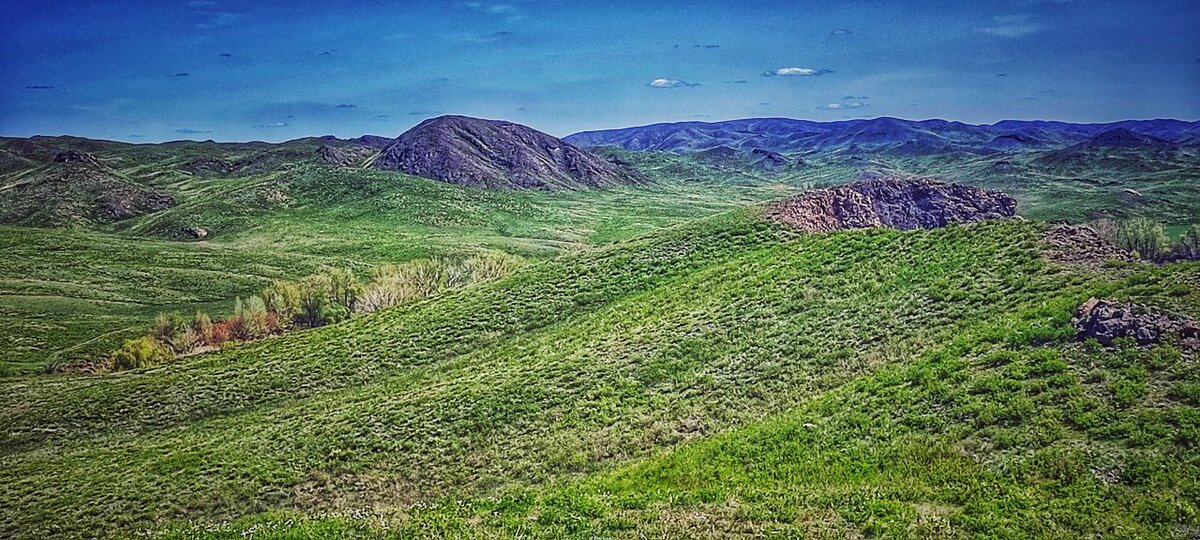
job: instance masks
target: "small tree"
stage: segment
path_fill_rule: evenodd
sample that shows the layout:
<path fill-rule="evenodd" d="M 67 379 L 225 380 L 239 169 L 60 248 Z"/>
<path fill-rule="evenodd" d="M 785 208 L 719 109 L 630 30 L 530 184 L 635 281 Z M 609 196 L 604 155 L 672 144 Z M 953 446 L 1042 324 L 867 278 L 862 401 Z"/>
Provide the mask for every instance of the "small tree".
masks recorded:
<path fill-rule="evenodd" d="M 245 340 L 259 339 L 271 334 L 275 330 L 270 323 L 265 304 L 261 297 L 251 296 L 243 303 L 239 297 L 235 301 L 235 311 L 232 320 L 236 321 L 235 326 L 238 337 Z"/>
<path fill-rule="evenodd" d="M 1186 229 L 1175 246 L 1175 252 L 1180 258 L 1189 259 L 1200 259 L 1200 224 L 1195 224 Z"/>
<path fill-rule="evenodd" d="M 306 276 L 298 284 L 300 304 L 300 309 L 295 321 L 299 324 L 309 327 L 317 327 L 338 322 L 349 317 L 350 313 L 349 309 L 334 300 L 337 289 L 330 276 L 323 273 Z"/>
<path fill-rule="evenodd" d="M 144 336 L 139 338 L 125 341 L 122 347 L 113 353 L 111 357 L 113 368 L 118 370 L 133 369 L 141 368 L 171 360 L 174 356 L 168 348 L 150 336 Z"/>
<path fill-rule="evenodd" d="M 282 324 L 290 324 L 300 312 L 300 291 L 298 286 L 294 283 L 286 281 L 276 281 L 262 291 L 262 298 L 267 310 L 277 314 Z"/>
<path fill-rule="evenodd" d="M 197 311 L 192 321 L 191 328 L 196 334 L 200 342 L 205 345 L 211 345 L 213 340 L 213 324 L 211 319 L 207 314 L 202 311 Z"/>
<path fill-rule="evenodd" d="M 1161 258 L 1166 252 L 1169 242 L 1165 229 L 1160 223 L 1147 218 L 1135 218 L 1120 222 L 1116 232 L 1116 245 L 1145 259 L 1154 260 Z"/>

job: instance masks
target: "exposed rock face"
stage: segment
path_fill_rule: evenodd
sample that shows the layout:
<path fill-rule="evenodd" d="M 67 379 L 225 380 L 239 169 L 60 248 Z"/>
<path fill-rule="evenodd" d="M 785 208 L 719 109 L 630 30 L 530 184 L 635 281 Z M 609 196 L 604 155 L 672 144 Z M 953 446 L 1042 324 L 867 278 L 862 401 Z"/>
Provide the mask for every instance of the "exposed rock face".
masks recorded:
<path fill-rule="evenodd" d="M 1084 225 L 1056 224 L 1047 230 L 1043 238 L 1047 246 L 1044 254 L 1052 260 L 1063 263 L 1097 269 L 1109 261 L 1131 262 L 1138 260 L 1133 255 L 1107 242 L 1101 234 L 1091 227 Z"/>
<path fill-rule="evenodd" d="M 901 229 L 934 228 L 953 223 L 1009 218 L 1015 214 L 1016 200 L 1004 193 L 958 184 L 949 184 L 926 180 L 880 179 L 807 192 L 774 204 L 767 209 L 768 217 L 808 232 L 825 232 L 837 230 L 878 227 Z"/>
<path fill-rule="evenodd" d="M 86 163 L 95 165 L 99 164 L 98 160 L 90 154 L 73 150 L 57 153 L 55 156 L 54 161 L 60 163 Z"/>
<path fill-rule="evenodd" d="M 376 152 L 371 147 L 359 146 L 342 147 L 326 146 L 321 146 L 318 150 L 318 155 L 320 160 L 323 164 L 345 167 L 352 166 L 363 162 Z"/>
<path fill-rule="evenodd" d="M 425 121 L 402 135 L 375 162 L 375 167 L 386 170 L 396 170 L 460 185 L 495 188 L 528 188 L 551 189 L 593 187 L 642 182 L 642 177 L 638 173 L 546 134 L 518 124 L 457 116 L 443 116 Z"/>
<path fill-rule="evenodd" d="M 185 227 L 181 230 L 189 237 L 199 240 L 204 240 L 209 234 L 207 230 L 203 228 L 197 227 Z"/>
<path fill-rule="evenodd" d="M 1077 338 L 1081 340 L 1093 338 L 1106 345 L 1111 344 L 1114 339 L 1121 337 L 1134 338 L 1141 346 L 1157 342 L 1165 336 L 1175 335 L 1182 339 L 1190 341 L 1200 339 L 1200 323 L 1187 318 L 1160 312 L 1137 304 L 1116 302 L 1094 298 L 1090 298 L 1077 308 L 1071 324 L 1077 329 Z"/>

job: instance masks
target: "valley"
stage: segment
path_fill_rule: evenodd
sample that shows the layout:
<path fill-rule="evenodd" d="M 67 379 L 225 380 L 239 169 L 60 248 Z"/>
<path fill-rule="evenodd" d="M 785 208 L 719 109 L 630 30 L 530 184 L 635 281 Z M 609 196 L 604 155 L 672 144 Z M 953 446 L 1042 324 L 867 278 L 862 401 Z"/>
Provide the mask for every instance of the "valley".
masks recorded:
<path fill-rule="evenodd" d="M 398 538 L 881 537 L 1186 537 L 1197 530 L 1200 467 L 1197 344 L 1191 334 L 1099 343 L 1077 338 L 1076 310 L 1091 297 L 1136 302 L 1185 321 L 1200 318 L 1200 263 L 1126 254 L 1095 232 L 1059 239 L 1053 220 L 1099 225 L 1142 217 L 1186 237 L 1200 208 L 1195 123 L 1123 123 L 1113 126 L 1003 122 L 990 126 L 880 119 L 845 125 L 764 119 L 717 124 L 684 123 L 556 138 L 516 124 L 451 116 L 422 123 L 407 137 L 306 138 L 278 144 L 191 142 L 138 145 L 62 137 L 0 140 L 0 245 L 0 317 L 4 373 L 0 380 L 0 537 L 146 536 L 168 538 L 394 537 Z M 518 257 L 524 263 L 503 275 L 332 324 L 222 346 L 147 366 L 77 374 L 62 366 L 103 358 L 166 311 L 224 316 L 266 286 L 333 266 L 365 279 L 383 265 L 490 253 Z"/>

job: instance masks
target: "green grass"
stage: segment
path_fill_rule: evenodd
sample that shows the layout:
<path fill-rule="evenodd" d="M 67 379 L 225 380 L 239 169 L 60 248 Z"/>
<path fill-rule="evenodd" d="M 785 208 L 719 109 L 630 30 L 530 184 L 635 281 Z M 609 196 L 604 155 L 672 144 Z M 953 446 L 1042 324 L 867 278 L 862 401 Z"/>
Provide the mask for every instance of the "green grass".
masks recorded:
<path fill-rule="evenodd" d="M 7 328 L 0 336 L 0 374 L 30 372 L 58 363 L 94 359 L 116 348 L 125 339 L 143 333 L 156 312 L 170 310 L 228 312 L 235 296 L 254 294 L 273 279 L 301 277 L 323 264 L 349 267 L 365 275 L 376 265 L 428 257 L 467 255 L 491 248 L 528 257 L 543 258 L 630 238 L 752 202 L 774 198 L 797 188 L 779 185 L 729 184 L 712 178 L 667 180 L 648 186 L 572 192 L 505 192 L 463 188 L 399 174 L 296 164 L 282 172 L 232 179 L 187 179 L 171 186 L 179 193 L 180 205 L 166 211 L 120 222 L 106 230 L 0 227 L 0 244 L 9 255 L 0 265 L 0 320 Z M 202 226 L 212 233 L 206 242 L 185 242 L 178 238 L 184 226 Z M 279 202 L 263 203 L 263 191 L 282 194 Z"/>
<path fill-rule="evenodd" d="M 1196 363 L 1167 349 L 1103 351 L 1073 343 L 1068 323 L 1071 309 L 1090 294 L 1138 299 L 1198 315 L 1197 264 L 1135 269 L 1123 277 L 1087 274 L 1046 264 L 1039 256 L 1039 223 L 986 223 L 928 231 L 862 231 L 798 237 L 740 210 L 607 247 L 540 261 L 505 279 L 333 326 L 259 342 L 146 370 L 101 376 L 26 376 L 0 381 L 0 486 L 0 537 L 124 535 L 147 529 L 182 535 L 239 536 L 246 530 L 288 538 L 337 535 L 594 537 L 774 535 L 780 537 L 867 535 L 882 536 L 1185 536 L 1197 525 Z M 1124 483 L 1109 484 L 1093 471 L 1119 470 Z"/>

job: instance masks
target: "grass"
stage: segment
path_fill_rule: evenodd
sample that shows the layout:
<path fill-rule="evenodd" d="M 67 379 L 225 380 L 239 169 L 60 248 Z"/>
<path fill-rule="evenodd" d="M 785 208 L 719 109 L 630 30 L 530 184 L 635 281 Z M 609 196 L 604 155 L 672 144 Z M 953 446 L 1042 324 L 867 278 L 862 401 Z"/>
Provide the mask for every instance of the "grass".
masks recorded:
<path fill-rule="evenodd" d="M 537 262 L 503 280 L 339 324 L 187 359 L 158 368 L 104 376 L 15 377 L 0 382 L 0 448 L 6 463 L 0 477 L 0 537 L 128 535 L 147 529 L 171 536 L 329 537 L 350 534 L 410 537 L 616 537 L 827 536 L 959 537 L 1184 536 L 1197 527 L 1197 373 L 1194 361 L 1170 348 L 1105 350 L 1074 343 L 1068 326 L 1071 308 L 1090 295 L 1134 298 L 1196 315 L 1200 267 L 1193 263 L 1139 268 L 1112 276 L 1056 267 L 1039 258 L 1039 223 L 985 223 L 928 231 L 862 231 L 800 237 L 759 220 L 753 211 L 736 211 L 619 243 Z"/>
<path fill-rule="evenodd" d="M 935 175 L 1008 191 L 1019 197 L 1021 213 L 1035 219 L 1086 219 L 1148 214 L 1179 229 L 1195 220 L 1200 197 L 1195 166 L 1147 158 L 1136 163 L 1099 155 L 1083 165 L 1055 166 L 1038 163 L 1039 153 L 981 156 L 804 155 L 810 167 L 780 175 L 702 162 L 691 156 L 604 151 L 639 168 L 656 181 L 646 186 L 564 192 L 496 191 L 463 188 L 396 173 L 319 165 L 314 158 L 320 141 L 305 139 L 278 145 L 194 143 L 138 145 L 60 138 L 0 139 L 0 148 L 37 147 L 45 157 L 67 148 L 91 152 L 103 165 L 103 175 L 116 183 L 171 193 L 177 203 L 171 209 L 114 222 L 97 222 L 87 213 L 93 197 L 70 196 L 60 221 L 77 226 L 51 230 L 0 225 L 0 244 L 16 256 L 0 263 L 0 321 L 10 330 L 0 334 L 0 375 L 35 372 L 67 362 L 93 360 L 144 331 L 154 313 L 165 310 L 229 312 L 234 297 L 253 294 L 271 279 L 300 277 L 321 264 L 350 267 L 365 275 L 372 266 L 438 256 L 469 256 L 483 250 L 499 250 L 522 256 L 542 259 L 636 237 L 747 204 L 778 198 L 802 189 L 844 183 L 866 173 Z M 49 180 L 30 192 L 15 188 L 55 173 L 54 165 L 37 165 L 14 157 L 13 169 L 0 172 L 0 213 L 10 212 L 18 223 L 34 224 L 46 190 L 63 183 Z M 211 233 L 206 242 L 185 242 L 184 227 L 203 227 Z M 225 164 L 216 173 L 195 164 L 214 160 Z M 996 172 L 992 166 L 1001 161 L 1013 163 L 1013 172 Z"/>
<path fill-rule="evenodd" d="M 649 186 L 575 192 L 496 192 L 463 188 L 394 173 L 352 170 L 300 164 L 279 172 L 233 179 L 191 178 L 166 183 L 179 192 L 180 205 L 166 211 L 120 222 L 108 228 L 47 229 L 0 226 L 0 243 L 11 256 L 0 262 L 0 320 L 8 330 L 0 335 L 0 374 L 26 373 L 68 361 L 93 359 L 116 348 L 125 339 L 143 333 L 156 312 L 172 310 L 227 313 L 235 297 L 254 294 L 273 279 L 301 277 L 323 264 L 349 267 L 365 275 L 378 264 L 441 256 L 467 256 L 485 250 L 499 250 L 528 257 L 543 258 L 636 236 L 794 190 L 788 186 L 730 185 L 710 179 L 665 181 Z M 205 242 L 184 242 L 178 238 L 184 226 L 203 226 L 212 234 Z"/>

